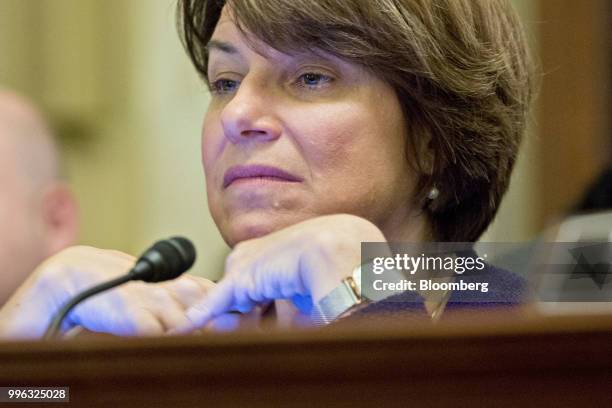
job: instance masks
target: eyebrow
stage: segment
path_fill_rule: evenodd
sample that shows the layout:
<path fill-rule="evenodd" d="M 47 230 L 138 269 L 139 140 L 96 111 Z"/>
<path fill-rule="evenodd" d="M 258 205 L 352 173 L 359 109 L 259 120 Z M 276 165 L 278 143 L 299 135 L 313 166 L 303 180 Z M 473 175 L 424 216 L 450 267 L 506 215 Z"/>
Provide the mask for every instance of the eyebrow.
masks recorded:
<path fill-rule="evenodd" d="M 210 53 L 210 51 L 214 50 L 218 50 L 229 54 L 238 54 L 238 51 L 236 47 L 229 43 L 221 41 L 215 40 L 210 40 L 206 46 L 206 50 Z"/>

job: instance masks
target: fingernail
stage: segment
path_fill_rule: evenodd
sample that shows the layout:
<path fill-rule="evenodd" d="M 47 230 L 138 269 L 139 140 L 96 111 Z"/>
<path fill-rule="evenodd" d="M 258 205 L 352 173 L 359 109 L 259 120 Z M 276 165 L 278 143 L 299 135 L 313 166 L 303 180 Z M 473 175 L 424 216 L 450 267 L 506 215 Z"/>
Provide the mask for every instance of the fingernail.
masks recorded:
<path fill-rule="evenodd" d="M 208 320 L 209 316 L 209 311 L 206 307 L 202 306 L 194 306 L 187 311 L 186 315 L 189 320 L 196 326 L 200 326 L 204 324 Z"/>
<path fill-rule="evenodd" d="M 176 326 L 170 329 L 165 332 L 165 335 L 171 336 L 178 335 L 183 335 L 188 334 L 193 332 L 196 328 L 192 322 L 188 321 L 189 322 L 186 322 L 181 325 Z"/>
<path fill-rule="evenodd" d="M 183 324 L 176 326 L 170 329 L 165 332 L 165 335 L 173 336 L 174 335 L 183 335 L 188 334 L 192 332 L 197 328 L 195 326 L 190 319 L 188 321 L 183 323 Z"/>
<path fill-rule="evenodd" d="M 178 328 L 173 328 L 166 331 L 163 335 L 164 336 L 173 336 L 177 335 L 184 334 L 185 327 L 176 327 Z"/>

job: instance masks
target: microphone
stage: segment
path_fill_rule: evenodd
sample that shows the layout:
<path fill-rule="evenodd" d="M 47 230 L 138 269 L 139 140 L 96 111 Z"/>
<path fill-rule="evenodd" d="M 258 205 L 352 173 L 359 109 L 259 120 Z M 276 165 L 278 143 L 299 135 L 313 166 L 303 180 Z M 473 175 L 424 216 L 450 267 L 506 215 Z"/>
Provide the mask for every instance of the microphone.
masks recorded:
<path fill-rule="evenodd" d="M 141 256 L 137 261 L 134 267 L 127 274 L 131 276 L 131 280 L 140 280 L 152 283 L 175 279 L 190 268 L 195 261 L 196 257 L 195 247 L 188 239 L 181 237 L 174 237 L 164 240 L 158 241 Z"/>
<path fill-rule="evenodd" d="M 130 281 L 138 280 L 152 283 L 175 279 L 190 268 L 196 260 L 196 251 L 191 241 L 183 237 L 174 237 L 156 242 L 153 246 L 146 250 L 133 267 L 127 274 L 103 283 L 94 286 L 73 297 L 55 314 L 48 327 L 43 338 L 48 339 L 56 337 L 60 330 L 62 322 L 71 310 L 82 301 L 90 297 Z"/>

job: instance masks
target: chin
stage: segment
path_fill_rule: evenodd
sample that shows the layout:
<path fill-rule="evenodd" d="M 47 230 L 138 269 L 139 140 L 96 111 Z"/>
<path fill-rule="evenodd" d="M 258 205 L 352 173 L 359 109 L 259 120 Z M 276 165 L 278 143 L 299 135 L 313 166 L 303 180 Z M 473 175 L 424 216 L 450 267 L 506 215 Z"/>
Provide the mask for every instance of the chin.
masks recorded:
<path fill-rule="evenodd" d="M 238 228 L 230 233 L 226 241 L 230 247 L 233 247 L 240 242 L 261 237 L 266 235 L 274 231 L 273 229 L 267 228 L 263 226 L 250 226 L 245 228 Z"/>
<path fill-rule="evenodd" d="M 220 228 L 223 238 L 230 247 L 233 247 L 240 242 L 261 237 L 294 224 L 300 220 L 291 221 L 277 216 L 273 217 L 261 215 L 256 216 L 250 215 L 251 216 L 234 217 L 231 221 L 227 221 L 224 226 Z"/>

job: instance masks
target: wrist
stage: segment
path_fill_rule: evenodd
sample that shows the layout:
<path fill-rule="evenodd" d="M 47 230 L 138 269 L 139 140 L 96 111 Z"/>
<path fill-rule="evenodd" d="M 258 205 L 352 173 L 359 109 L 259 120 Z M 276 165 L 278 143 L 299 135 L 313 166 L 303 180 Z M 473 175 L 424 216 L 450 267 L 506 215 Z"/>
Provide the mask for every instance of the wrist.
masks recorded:
<path fill-rule="evenodd" d="M 361 264 L 361 242 L 386 242 L 384 235 L 376 225 L 363 218 L 346 214 L 340 214 L 321 218 L 327 218 L 328 223 L 333 219 L 333 227 L 329 227 L 320 232 L 313 241 L 308 256 L 304 257 L 309 261 L 302 264 L 306 266 L 307 274 L 305 281 L 309 288 L 313 303 L 319 302 L 325 296 L 341 284 L 344 279 L 351 276 L 355 268 Z"/>
<path fill-rule="evenodd" d="M 340 284 L 317 302 L 313 304 L 313 309 L 311 315 L 312 322 L 317 325 L 324 325 L 332 322 L 348 314 L 368 299 L 362 298 L 361 289 L 361 264 L 355 268 L 350 276 L 342 280 Z"/>

